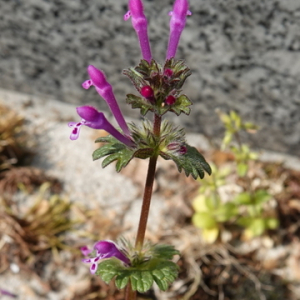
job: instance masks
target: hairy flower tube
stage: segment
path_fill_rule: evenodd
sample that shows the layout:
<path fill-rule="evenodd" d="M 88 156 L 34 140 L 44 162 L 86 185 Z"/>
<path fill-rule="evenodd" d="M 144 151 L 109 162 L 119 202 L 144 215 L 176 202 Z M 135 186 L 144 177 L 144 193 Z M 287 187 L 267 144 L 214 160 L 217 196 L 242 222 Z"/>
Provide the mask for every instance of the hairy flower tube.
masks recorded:
<path fill-rule="evenodd" d="M 133 28 L 134 28 L 137 34 L 139 41 L 142 54 L 143 58 L 149 62 L 150 62 L 152 58 L 149 40 L 147 30 L 147 20 L 143 12 L 143 5 L 141 0 L 129 0 L 129 11 L 124 15 L 124 19 L 125 21 L 129 19 L 131 16 L 132 22 Z"/>
<path fill-rule="evenodd" d="M 93 247 L 93 249 L 89 249 L 86 245 L 80 249 L 83 255 L 87 256 L 91 254 L 96 256 L 92 257 L 86 258 L 82 260 L 83 262 L 91 264 L 90 268 L 90 272 L 94 275 L 97 270 L 97 266 L 100 261 L 107 258 L 115 257 L 121 261 L 126 265 L 130 265 L 130 261 L 128 258 L 114 242 L 109 240 L 101 240 L 103 241 L 98 241 Z"/>
<path fill-rule="evenodd" d="M 84 125 L 94 129 L 102 129 L 106 131 L 121 142 L 128 146 L 133 146 L 133 142 L 128 138 L 119 132 L 106 118 L 102 112 L 97 111 L 94 107 L 90 106 L 82 106 L 76 108 L 78 115 L 83 119 L 79 122 L 69 122 L 68 125 L 69 127 L 73 128 L 70 138 L 72 140 L 78 139 L 81 126 Z"/>
<path fill-rule="evenodd" d="M 166 59 L 169 59 L 175 56 L 181 34 L 185 26 L 186 22 L 186 17 L 187 15 L 191 15 L 191 13 L 188 9 L 189 5 L 187 0 L 176 0 L 174 4 L 173 9 L 169 14 L 171 16 L 170 23 L 170 33 Z"/>
<path fill-rule="evenodd" d="M 92 85 L 95 86 L 96 90 L 99 94 L 107 103 L 109 107 L 120 127 L 125 135 L 130 135 L 129 129 L 120 109 L 116 99 L 113 92 L 112 87 L 107 81 L 103 72 L 92 65 L 87 68 L 90 79 L 83 82 L 82 87 L 88 90 Z"/>

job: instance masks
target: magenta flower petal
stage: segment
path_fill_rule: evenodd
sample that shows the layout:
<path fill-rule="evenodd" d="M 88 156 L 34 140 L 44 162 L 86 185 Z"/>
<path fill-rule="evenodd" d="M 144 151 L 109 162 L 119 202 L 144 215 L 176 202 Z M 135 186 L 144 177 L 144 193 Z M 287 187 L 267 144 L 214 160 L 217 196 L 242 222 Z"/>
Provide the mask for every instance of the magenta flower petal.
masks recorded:
<path fill-rule="evenodd" d="M 124 20 L 128 20 L 130 16 L 131 16 L 133 28 L 134 28 L 138 37 L 142 54 L 143 58 L 149 62 L 151 61 L 152 57 L 149 40 L 147 30 L 147 20 L 143 12 L 143 5 L 141 0 L 129 0 L 129 12 L 127 12 L 124 16 Z"/>
<path fill-rule="evenodd" d="M 82 123 L 80 122 L 69 122 L 68 125 L 69 127 L 73 128 L 71 133 L 70 138 L 71 140 L 75 140 L 78 139 L 80 131 L 80 129 L 82 125 Z"/>
<path fill-rule="evenodd" d="M 102 112 L 97 111 L 94 107 L 90 106 L 82 106 L 77 108 L 77 113 L 82 119 L 79 123 L 72 122 L 68 123 L 69 127 L 73 128 L 70 138 L 71 140 L 75 140 L 79 137 L 79 133 L 80 127 L 84 125 L 94 129 L 102 129 L 108 132 L 114 137 L 126 145 L 130 147 L 134 145 L 132 140 L 120 133 L 106 118 Z"/>
<path fill-rule="evenodd" d="M 126 255 L 119 248 L 113 241 L 105 240 L 103 240 L 98 242 L 94 245 L 93 250 L 96 252 L 95 257 L 81 260 L 86 263 L 91 263 L 90 270 L 91 274 L 95 274 L 97 270 L 97 264 L 103 259 L 108 258 L 115 257 L 120 260 L 126 265 L 130 265 L 130 261 Z M 87 249 L 89 249 L 86 247 L 82 247 Z"/>
<path fill-rule="evenodd" d="M 0 296 L 3 295 L 3 296 L 7 296 L 13 298 L 17 298 L 18 296 L 17 295 L 10 292 L 4 289 L 1 289 L 0 287 Z"/>
<path fill-rule="evenodd" d="M 82 87 L 85 89 L 89 89 L 93 84 L 93 83 L 90 79 L 88 80 L 87 80 L 82 83 Z"/>
<path fill-rule="evenodd" d="M 120 127 L 123 130 L 124 134 L 129 136 L 130 134 L 127 124 L 120 109 L 116 99 L 113 92 L 112 87 L 107 81 L 105 76 L 103 72 L 92 65 L 91 65 L 87 68 L 90 78 L 91 79 L 86 81 L 82 84 L 83 88 L 87 89 L 91 86 L 94 85 L 99 95 L 105 100 L 114 116 Z"/>
<path fill-rule="evenodd" d="M 129 260 L 121 251 L 116 244 L 112 241 L 107 240 L 105 241 L 101 241 L 95 244 L 94 247 L 98 254 L 103 253 L 108 253 L 106 254 L 110 256 L 109 257 L 113 256 L 119 259 L 125 263 L 125 264 L 129 264 L 130 261 Z M 107 257 L 106 255 L 105 257 Z"/>
<path fill-rule="evenodd" d="M 84 256 L 86 256 L 92 252 L 92 250 L 91 250 L 86 246 L 84 246 L 80 248 L 81 251 Z"/>
<path fill-rule="evenodd" d="M 170 23 L 170 33 L 167 54 L 167 59 L 169 59 L 175 56 L 181 34 L 185 26 L 186 22 L 186 17 L 187 15 L 191 15 L 191 13 L 188 9 L 189 5 L 187 0 L 175 0 L 174 6 L 173 7 L 173 11 L 168 14 L 171 16 Z"/>
<path fill-rule="evenodd" d="M 91 274 L 95 274 L 97 269 L 97 264 L 95 263 L 91 265 L 90 270 Z"/>
<path fill-rule="evenodd" d="M 106 119 L 103 113 L 102 112 L 98 112 L 94 107 L 90 106 L 82 106 L 76 108 L 78 115 L 83 119 L 90 123 L 87 123 L 89 127 L 97 129 L 102 129 L 103 125 Z"/>

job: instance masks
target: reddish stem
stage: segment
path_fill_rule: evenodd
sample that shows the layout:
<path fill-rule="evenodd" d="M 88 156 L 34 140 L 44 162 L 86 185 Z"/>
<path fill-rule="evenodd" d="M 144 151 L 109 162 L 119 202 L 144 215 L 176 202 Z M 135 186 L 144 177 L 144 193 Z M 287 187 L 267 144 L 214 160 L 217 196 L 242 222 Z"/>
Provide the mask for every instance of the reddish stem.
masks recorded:
<path fill-rule="evenodd" d="M 137 251 L 141 251 L 143 246 L 148 219 L 150 207 L 154 181 L 157 159 L 157 155 L 155 155 L 150 158 L 149 162 L 147 175 L 144 192 L 139 223 L 138 229 L 135 246 Z M 154 119 L 153 132 L 156 136 L 160 136 L 161 117 L 155 114 Z M 136 292 L 132 291 L 130 282 L 129 282 L 126 289 L 125 300 L 136 300 Z"/>

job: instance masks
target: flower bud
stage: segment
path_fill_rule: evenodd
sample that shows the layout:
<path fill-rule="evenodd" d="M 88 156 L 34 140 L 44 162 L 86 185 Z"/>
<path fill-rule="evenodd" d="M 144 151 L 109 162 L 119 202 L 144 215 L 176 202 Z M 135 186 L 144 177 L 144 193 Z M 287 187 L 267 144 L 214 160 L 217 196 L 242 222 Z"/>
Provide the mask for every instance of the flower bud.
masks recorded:
<path fill-rule="evenodd" d="M 154 98 L 154 93 L 153 89 L 149 86 L 143 86 L 140 91 L 141 95 L 148 100 L 153 103 L 155 99 Z"/>
<path fill-rule="evenodd" d="M 176 98 L 172 95 L 168 95 L 165 100 L 165 103 L 168 105 L 172 105 L 176 102 Z"/>
<path fill-rule="evenodd" d="M 164 72 L 164 76 L 169 78 L 170 77 L 172 76 L 174 72 L 172 71 L 174 70 L 169 69 L 165 69 Z"/>

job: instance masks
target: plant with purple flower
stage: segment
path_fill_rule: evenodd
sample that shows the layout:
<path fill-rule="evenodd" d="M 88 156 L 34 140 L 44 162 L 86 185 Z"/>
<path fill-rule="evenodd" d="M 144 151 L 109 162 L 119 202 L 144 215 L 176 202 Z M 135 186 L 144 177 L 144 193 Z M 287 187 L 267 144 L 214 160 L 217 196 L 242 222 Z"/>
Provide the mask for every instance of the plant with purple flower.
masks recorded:
<path fill-rule="evenodd" d="M 86 263 L 90 263 L 91 264 L 90 269 L 90 273 L 95 274 L 97 270 L 97 265 L 101 260 L 109 258 L 114 257 L 120 260 L 125 265 L 129 265 L 130 261 L 128 257 L 124 254 L 117 244 L 112 241 L 108 240 L 101 240 L 103 241 L 99 241 L 94 245 L 92 250 L 90 249 L 86 246 L 80 248 L 81 251 L 84 256 L 88 256 L 90 257 L 82 260 L 82 261 Z M 90 256 L 92 253 L 93 257 Z"/>
<path fill-rule="evenodd" d="M 155 282 L 161 290 L 166 290 L 170 284 L 175 280 L 178 272 L 178 267 L 172 260 L 174 256 L 180 253 L 171 246 L 165 245 L 152 245 L 144 242 L 151 199 L 157 160 L 158 155 L 167 160 L 174 160 L 180 173 L 183 169 L 187 177 L 191 174 L 193 178 L 203 178 L 206 173 L 211 174 L 211 168 L 204 158 L 197 149 L 187 144 L 184 130 L 176 127 L 166 120 L 162 120 L 163 116 L 170 112 L 177 115 L 190 113 L 192 103 L 188 97 L 182 93 L 182 86 L 191 72 L 182 60 L 175 60 L 175 56 L 181 34 L 186 24 L 186 17 L 190 14 L 188 0 L 175 0 L 170 22 L 170 34 L 165 63 L 161 65 L 152 58 L 147 29 L 147 20 L 144 14 L 142 0 L 129 0 L 129 10 L 124 17 L 125 21 L 131 17 L 133 27 L 136 32 L 143 57 L 138 66 L 124 70 L 123 74 L 129 78 L 139 94 L 127 94 L 126 102 L 134 109 L 139 108 L 142 116 L 149 112 L 153 113 L 153 123 L 145 118 L 140 127 L 133 123 L 127 124 L 122 114 L 113 92 L 112 87 L 107 81 L 103 72 L 92 65 L 88 67 L 89 79 L 81 85 L 86 89 L 94 86 L 99 95 L 106 101 L 121 130 L 116 129 L 105 117 L 103 113 L 90 106 L 77 107 L 78 115 L 83 119 L 79 122 L 70 122 L 68 126 L 72 127 L 71 140 L 78 139 L 80 127 L 84 125 L 94 129 L 104 129 L 111 135 L 99 138 L 95 141 L 101 143 L 101 147 L 94 151 L 93 160 L 104 158 L 101 167 L 105 167 L 114 161 L 118 172 L 123 168 L 134 158 L 149 159 L 149 164 L 136 240 L 134 244 L 124 241 L 122 247 L 111 241 L 106 240 L 97 242 L 91 251 L 86 247 L 81 249 L 83 254 L 89 257 L 82 261 L 91 264 L 90 270 L 92 274 L 99 275 L 107 284 L 114 278 L 116 286 L 121 289 L 127 286 L 125 300 L 136 300 L 136 291 L 143 292 L 147 291 Z"/>

